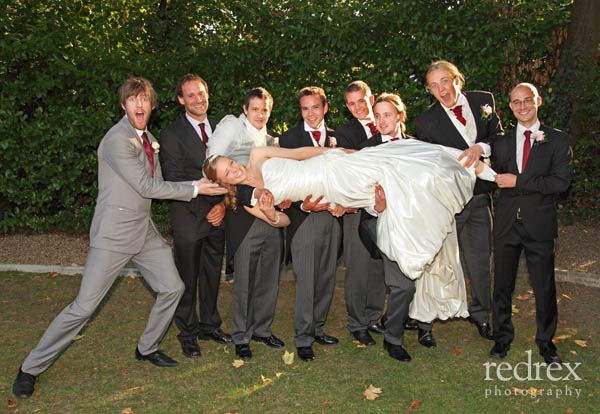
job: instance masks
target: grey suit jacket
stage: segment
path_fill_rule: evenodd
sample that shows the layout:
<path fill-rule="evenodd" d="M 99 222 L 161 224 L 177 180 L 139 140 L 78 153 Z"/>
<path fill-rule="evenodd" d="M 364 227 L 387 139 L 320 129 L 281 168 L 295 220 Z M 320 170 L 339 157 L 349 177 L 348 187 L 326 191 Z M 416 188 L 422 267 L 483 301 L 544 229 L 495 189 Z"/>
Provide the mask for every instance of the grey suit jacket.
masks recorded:
<path fill-rule="evenodd" d="M 154 153 L 154 177 L 152 177 L 149 163 L 141 141 L 129 120 L 125 116 L 111 128 L 103 138 L 98 148 L 98 197 L 90 232 L 90 243 L 91 247 L 131 254 L 139 253 L 144 245 L 147 232 L 152 228 L 159 234 L 151 217 L 151 198 L 172 199 L 188 201 L 192 199 L 194 191 L 192 182 L 182 183 L 167 182 L 163 180 L 158 154 Z M 151 143 L 157 140 L 148 132 L 149 139 Z"/>

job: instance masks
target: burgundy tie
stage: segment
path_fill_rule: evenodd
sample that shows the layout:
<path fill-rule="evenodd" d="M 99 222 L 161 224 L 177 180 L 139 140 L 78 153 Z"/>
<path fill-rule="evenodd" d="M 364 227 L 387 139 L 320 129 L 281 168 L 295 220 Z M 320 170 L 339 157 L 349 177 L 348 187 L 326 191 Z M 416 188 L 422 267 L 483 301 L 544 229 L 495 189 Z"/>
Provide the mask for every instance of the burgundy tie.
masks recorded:
<path fill-rule="evenodd" d="M 371 133 L 372 136 L 376 134 L 377 133 L 377 129 L 375 124 L 374 122 L 370 122 L 365 125 L 370 129 Z"/>
<path fill-rule="evenodd" d="M 466 119 L 463 117 L 462 112 L 462 105 L 458 105 L 451 109 L 451 110 L 455 115 L 459 122 L 461 122 L 465 127 L 466 125 Z"/>
<path fill-rule="evenodd" d="M 528 130 L 524 131 L 524 132 L 525 139 L 523 147 L 523 151 L 522 164 L 521 173 L 525 172 L 525 168 L 527 163 L 531 148 L 531 143 L 530 139 L 532 131 Z"/>
<path fill-rule="evenodd" d="M 321 132 L 319 131 L 311 131 L 312 136 L 313 138 L 316 142 L 319 147 L 321 146 L 319 142 L 321 136 Z"/>
<path fill-rule="evenodd" d="M 199 126 L 201 130 L 202 140 L 205 145 L 206 146 L 208 142 L 208 136 L 205 130 L 205 124 L 203 123 L 199 123 Z"/>
<path fill-rule="evenodd" d="M 141 136 L 146 154 L 150 165 L 152 177 L 154 176 L 154 169 L 153 152 L 146 132 L 142 132 Z"/>
<path fill-rule="evenodd" d="M 396 141 L 400 139 L 399 137 L 395 137 L 395 138 L 390 139 L 391 142 Z"/>

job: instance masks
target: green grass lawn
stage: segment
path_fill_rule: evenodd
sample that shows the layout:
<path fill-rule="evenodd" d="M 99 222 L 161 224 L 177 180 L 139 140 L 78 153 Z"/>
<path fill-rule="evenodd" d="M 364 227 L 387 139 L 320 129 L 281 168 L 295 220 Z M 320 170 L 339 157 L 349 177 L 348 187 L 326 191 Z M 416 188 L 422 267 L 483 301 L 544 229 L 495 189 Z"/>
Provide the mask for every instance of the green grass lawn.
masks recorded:
<path fill-rule="evenodd" d="M 490 366 L 487 381 L 485 363 L 506 362 L 499 374 L 505 378 L 513 376 L 512 366 L 522 363 L 516 374 L 526 378 L 528 350 L 532 350 L 531 363 L 543 362 L 534 344 L 535 326 L 534 306 L 526 277 L 519 277 L 515 301 L 518 312 L 514 316 L 517 336 L 507 357 L 500 361 L 488 356 L 493 343 L 479 337 L 475 328 L 464 320 L 436 323 L 433 330 L 439 347 L 428 350 L 417 343 L 415 332 L 406 332 L 405 344 L 413 359 L 411 363 L 400 363 L 390 358 L 382 348 L 383 337 L 376 335 L 377 345 L 364 349 L 356 346 L 346 328 L 346 315 L 342 283 L 338 282 L 326 329 L 327 333 L 341 338 L 338 345 L 326 347 L 315 344 L 316 360 L 308 364 L 295 358 L 293 365 L 286 365 L 281 358 L 285 350 L 295 352 L 293 341 L 293 314 L 294 282 L 281 282 L 273 332 L 287 343 L 284 350 L 275 350 L 258 343 L 251 343 L 254 358 L 239 369 L 232 366 L 235 356 L 234 347 L 201 341 L 202 357 L 194 360 L 182 357 L 173 324 L 160 348 L 180 362 L 179 367 L 162 369 L 134 358 L 137 337 L 141 333 L 154 297 L 142 280 L 125 278 L 117 282 L 79 339 L 70 346 L 49 370 L 39 377 L 34 395 L 23 401 L 12 396 L 11 386 L 20 363 L 58 312 L 73 299 L 79 287 L 80 277 L 1 272 L 0 308 L 1 348 L 0 383 L 6 411 L 10 413 L 400 413 L 600 413 L 600 329 L 597 322 L 600 300 L 600 290 L 566 283 L 558 284 L 560 324 L 556 335 L 564 338 L 557 346 L 563 361 L 570 364 L 580 381 L 572 373 L 567 380 L 550 381 L 544 367 L 540 374 L 541 380 L 513 379 L 502 381 L 497 374 L 497 366 Z M 225 331 L 230 331 L 232 286 L 224 284 L 221 289 L 220 306 Z M 362 392 L 371 384 L 382 389 L 379 399 L 367 401 Z M 553 377 L 566 377 L 569 369 L 550 372 Z M 521 395 L 520 390 L 529 390 L 538 396 Z M 579 346 L 574 340 L 586 341 L 587 347 Z"/>

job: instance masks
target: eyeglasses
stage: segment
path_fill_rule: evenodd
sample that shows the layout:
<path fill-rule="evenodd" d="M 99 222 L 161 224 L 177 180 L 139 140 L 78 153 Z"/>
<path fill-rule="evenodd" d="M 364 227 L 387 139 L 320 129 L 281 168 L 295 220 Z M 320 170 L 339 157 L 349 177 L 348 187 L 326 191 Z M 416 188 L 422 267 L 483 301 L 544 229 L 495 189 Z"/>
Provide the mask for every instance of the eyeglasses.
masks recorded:
<path fill-rule="evenodd" d="M 431 91 L 434 90 L 438 90 L 443 87 L 447 87 L 452 83 L 452 79 L 447 77 L 441 79 L 439 84 L 437 83 L 432 83 L 428 85 L 427 84 L 427 89 Z"/>
<path fill-rule="evenodd" d="M 528 97 L 530 98 L 526 98 L 523 100 L 514 100 L 510 102 L 512 105 L 518 107 L 522 105 L 525 106 L 529 106 L 533 105 L 534 101 L 534 98 L 532 97 Z"/>

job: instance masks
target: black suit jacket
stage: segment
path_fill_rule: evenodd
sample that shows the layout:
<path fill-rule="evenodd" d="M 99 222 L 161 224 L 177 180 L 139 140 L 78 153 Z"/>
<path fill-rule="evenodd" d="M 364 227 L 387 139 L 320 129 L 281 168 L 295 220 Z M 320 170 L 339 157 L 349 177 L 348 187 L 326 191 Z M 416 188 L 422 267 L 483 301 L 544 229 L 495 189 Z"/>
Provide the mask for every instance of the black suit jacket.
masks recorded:
<path fill-rule="evenodd" d="M 202 167 L 206 157 L 206 147 L 184 114 L 160 132 L 160 146 L 159 155 L 164 177 L 169 181 L 187 181 L 199 179 L 203 176 Z M 170 214 L 173 231 L 182 232 L 191 232 L 197 234 L 206 234 L 217 229 L 205 220 L 206 215 L 214 205 L 222 201 L 223 196 L 210 196 L 200 195 L 188 202 L 176 201 L 171 202 Z M 216 121 L 209 118 L 209 122 L 213 131 L 216 127 Z"/>
<path fill-rule="evenodd" d="M 424 141 L 464 150 L 468 149 L 468 145 L 454 125 L 447 114 L 447 110 L 438 101 L 426 111 L 417 117 L 415 124 L 417 138 Z M 484 142 L 492 146 L 497 136 L 503 133 L 501 124 L 495 110 L 495 102 L 492 93 L 481 91 L 462 92 L 466 97 L 475 120 L 477 132 L 475 143 Z M 480 194 L 492 192 L 496 187 L 495 183 L 477 179 L 474 190 L 474 194 Z M 482 116 L 482 112 L 481 107 L 487 104 L 493 109 L 491 114 L 486 120 Z"/>
<path fill-rule="evenodd" d="M 294 128 L 287 131 L 282 134 L 279 141 L 279 145 L 283 148 L 296 148 L 308 146 L 313 147 L 314 145 L 310 134 L 304 130 L 304 122 Z M 295 233 L 309 213 L 302 211 L 300 207 L 303 202 L 294 202 L 290 208 L 285 211 L 288 215 L 291 222 L 287 229 L 287 241 L 289 247 Z M 336 137 L 333 131 L 326 129 L 327 136 L 325 142 L 326 147 L 330 147 L 330 137 Z M 313 199 L 321 195 L 322 194 L 313 194 Z"/>
<path fill-rule="evenodd" d="M 340 147 L 350 149 L 359 149 L 361 144 L 367 140 L 367 135 L 362 125 L 358 119 L 353 118 L 349 122 L 339 127 L 335 131 L 335 135 L 337 142 L 337 146 Z"/>
<path fill-rule="evenodd" d="M 556 199 L 559 193 L 566 191 L 569 187 L 572 175 L 572 153 L 570 145 L 570 136 L 563 132 L 552 128 L 541 126 L 540 130 L 544 132 L 547 142 L 535 142 L 531 150 L 524 173 L 519 174 L 516 158 L 516 129 L 512 130 L 506 136 L 498 138 L 493 147 L 493 168 L 498 174 L 507 173 L 515 174 L 517 178 L 516 187 L 501 189 L 500 194 L 496 207 L 494 223 L 494 237 L 499 238 L 506 234 L 511 228 L 516 218 L 519 207 L 523 225 L 531 237 L 538 241 L 551 240 L 557 237 Z"/>

